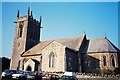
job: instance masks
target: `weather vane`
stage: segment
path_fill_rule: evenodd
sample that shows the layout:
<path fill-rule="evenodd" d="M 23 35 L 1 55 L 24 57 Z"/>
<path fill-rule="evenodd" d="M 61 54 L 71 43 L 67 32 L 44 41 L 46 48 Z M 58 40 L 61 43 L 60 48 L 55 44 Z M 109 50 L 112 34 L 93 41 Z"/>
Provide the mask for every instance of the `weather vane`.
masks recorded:
<path fill-rule="evenodd" d="M 29 0 L 30 2 L 30 12 L 31 10 L 31 0 Z"/>
<path fill-rule="evenodd" d="M 86 34 L 85 30 L 84 33 L 85 34 Z"/>
<path fill-rule="evenodd" d="M 105 32 L 105 38 L 107 38 L 107 34 Z"/>

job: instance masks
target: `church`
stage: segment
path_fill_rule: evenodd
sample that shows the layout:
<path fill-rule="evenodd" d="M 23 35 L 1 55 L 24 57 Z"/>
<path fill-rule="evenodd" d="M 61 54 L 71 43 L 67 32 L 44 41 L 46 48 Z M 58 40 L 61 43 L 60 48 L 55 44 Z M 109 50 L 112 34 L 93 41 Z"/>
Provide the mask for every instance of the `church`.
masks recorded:
<path fill-rule="evenodd" d="M 33 18 L 32 11 L 31 12 L 29 7 L 28 9 L 28 12 L 26 16 L 20 16 L 19 13 L 19 9 L 17 15 L 17 16 L 16 24 L 16 28 L 14 40 L 12 56 L 10 65 L 10 69 L 15 70 L 30 71 L 34 71 L 57 72 L 61 72 L 70 71 L 84 73 L 92 73 L 101 74 L 101 71 L 105 69 L 113 70 L 116 68 L 120 68 L 120 51 L 107 37 L 91 39 L 87 39 L 86 34 L 80 35 L 82 36 L 77 36 L 66 38 L 56 39 L 52 40 L 40 41 L 39 39 L 40 37 L 41 27 L 42 29 L 41 24 L 42 20 L 41 15 L 39 21 Z"/>

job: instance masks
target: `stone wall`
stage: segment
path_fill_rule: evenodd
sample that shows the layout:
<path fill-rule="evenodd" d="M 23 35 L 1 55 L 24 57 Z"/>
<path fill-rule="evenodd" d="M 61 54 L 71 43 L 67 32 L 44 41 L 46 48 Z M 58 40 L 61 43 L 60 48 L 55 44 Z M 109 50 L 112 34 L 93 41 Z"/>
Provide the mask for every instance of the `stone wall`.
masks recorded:
<path fill-rule="evenodd" d="M 14 41 L 13 48 L 12 56 L 11 60 L 10 69 L 17 70 L 20 58 L 20 54 L 23 54 L 21 53 L 25 51 L 26 37 L 27 29 L 27 25 L 28 21 L 26 20 L 29 18 L 25 17 L 21 17 L 23 18 L 18 19 L 16 24 L 16 28 Z M 23 21 L 21 22 L 23 22 L 23 27 L 22 36 L 18 38 L 18 32 L 19 26 L 19 22 Z"/>
<path fill-rule="evenodd" d="M 27 70 L 29 65 L 30 69 L 31 67 L 31 71 L 34 71 L 35 67 L 35 62 L 31 59 L 29 59 L 24 65 L 24 71 L 29 71 Z"/>
<path fill-rule="evenodd" d="M 82 57 L 83 61 L 82 59 L 83 63 L 82 61 L 83 67 L 83 72 L 88 73 L 95 73 L 99 74 L 100 72 L 99 61 L 100 60 L 86 54 L 82 54 Z"/>
<path fill-rule="evenodd" d="M 54 41 L 55 42 L 53 42 L 46 47 L 42 50 L 42 71 L 54 72 L 63 71 L 64 73 L 65 69 L 65 64 L 64 66 L 65 62 L 65 46 L 62 45 Z M 50 52 L 54 53 L 55 57 L 55 66 L 51 68 L 49 66 L 49 55 L 52 53 Z"/>
<path fill-rule="evenodd" d="M 78 53 L 69 49 L 66 48 L 66 53 L 65 51 L 66 57 L 66 71 L 68 71 L 77 72 L 78 70 Z"/>
<path fill-rule="evenodd" d="M 16 28 L 14 40 L 13 49 L 11 62 L 10 67 L 10 69 L 16 70 L 19 69 L 20 60 L 21 54 L 34 46 L 38 43 L 39 43 L 40 29 L 39 31 L 40 26 L 38 21 L 36 21 L 32 18 L 29 16 L 30 17 L 26 16 L 22 16 L 18 18 L 16 22 Z"/>
<path fill-rule="evenodd" d="M 88 54 L 88 55 L 93 57 L 99 60 L 100 68 L 105 68 L 113 70 L 114 68 L 118 68 L 118 58 L 117 53 L 90 53 L 92 54 Z M 112 66 L 112 62 L 111 58 L 112 60 L 111 56 L 114 56 L 115 66 L 116 67 Z M 103 56 L 106 56 L 106 66 L 103 65 Z"/>
<path fill-rule="evenodd" d="M 26 68 L 25 70 L 25 66 L 28 66 L 28 64 L 24 64 L 30 59 L 33 59 L 39 62 L 40 64 L 39 66 L 38 64 L 39 69 L 38 67 L 38 71 L 41 70 L 41 66 L 40 65 L 42 64 L 41 61 L 41 55 L 36 55 L 38 56 L 31 56 L 21 57 L 20 62 L 20 70 L 24 70 L 25 72 Z M 35 66 L 35 63 L 34 65 L 32 64 L 31 66 Z M 23 67 L 24 65 L 24 69 Z M 29 63 L 30 63 L 30 62 L 29 61 Z"/>
<path fill-rule="evenodd" d="M 102 69 L 106 69 L 113 70 L 116 68 L 118 68 L 118 58 L 117 53 L 91 53 L 87 54 L 84 54 L 83 57 L 84 57 L 83 60 L 84 58 L 83 62 L 84 60 L 83 64 L 84 68 L 84 72 L 93 73 L 91 72 L 95 73 L 94 72 L 98 74 L 100 74 Z M 111 56 L 114 56 L 115 66 L 116 67 L 112 66 Z M 106 66 L 103 65 L 103 56 L 106 56 Z"/>

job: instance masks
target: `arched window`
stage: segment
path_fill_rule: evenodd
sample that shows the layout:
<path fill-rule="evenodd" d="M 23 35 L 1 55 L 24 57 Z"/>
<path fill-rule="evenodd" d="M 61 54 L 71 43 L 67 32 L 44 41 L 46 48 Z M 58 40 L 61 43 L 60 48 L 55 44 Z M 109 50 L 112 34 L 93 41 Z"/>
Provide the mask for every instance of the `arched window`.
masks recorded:
<path fill-rule="evenodd" d="M 19 23 L 18 35 L 18 38 L 22 37 L 23 27 L 23 23 Z"/>
<path fill-rule="evenodd" d="M 17 70 L 21 69 L 20 68 L 20 63 L 21 61 L 19 59 Z"/>
<path fill-rule="evenodd" d="M 113 54 L 111 57 L 111 62 L 113 67 L 115 67 L 115 62 Z"/>
<path fill-rule="evenodd" d="M 54 67 L 55 67 L 55 56 L 53 52 L 51 52 L 49 56 L 49 68 Z"/>
<path fill-rule="evenodd" d="M 27 69 L 25 70 L 27 71 L 31 71 L 32 70 L 30 66 L 28 65 Z"/>
<path fill-rule="evenodd" d="M 103 65 L 106 66 L 107 66 L 106 60 L 106 56 L 103 56 Z"/>

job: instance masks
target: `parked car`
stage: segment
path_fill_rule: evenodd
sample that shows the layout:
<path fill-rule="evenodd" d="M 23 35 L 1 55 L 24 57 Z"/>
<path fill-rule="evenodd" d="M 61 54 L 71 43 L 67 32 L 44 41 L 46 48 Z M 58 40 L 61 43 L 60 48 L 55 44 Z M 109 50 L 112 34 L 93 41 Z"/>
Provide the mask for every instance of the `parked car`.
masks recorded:
<path fill-rule="evenodd" d="M 59 80 L 79 80 L 74 76 L 67 76 L 63 75 Z"/>
<path fill-rule="evenodd" d="M 35 79 L 33 80 L 42 80 L 42 74 L 37 72 L 36 74 L 35 72 Z"/>
<path fill-rule="evenodd" d="M 4 78 L 7 79 L 12 79 L 12 74 L 16 73 L 16 70 L 4 70 L 6 71 L 2 72 L 1 76 L 3 80 Z"/>
<path fill-rule="evenodd" d="M 12 75 L 12 79 L 16 79 L 23 80 L 27 80 L 27 76 L 25 72 L 17 71 L 19 72 L 17 72 L 13 74 Z"/>
<path fill-rule="evenodd" d="M 62 75 L 69 76 L 75 76 L 76 78 L 76 73 L 74 72 L 66 72 Z"/>
<path fill-rule="evenodd" d="M 65 72 L 61 78 L 58 80 L 78 80 L 76 77 L 76 73 L 74 72 Z"/>
<path fill-rule="evenodd" d="M 27 80 L 34 80 L 36 75 L 34 72 L 26 72 L 27 78 Z"/>
<path fill-rule="evenodd" d="M 43 80 L 59 80 L 60 77 L 58 75 L 54 74 L 47 74 L 43 76 L 42 79 Z"/>

